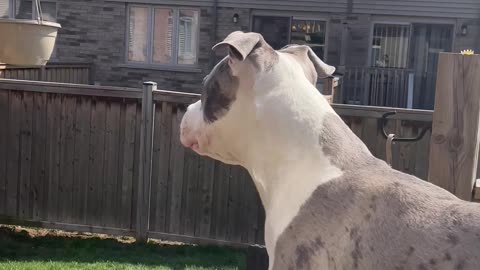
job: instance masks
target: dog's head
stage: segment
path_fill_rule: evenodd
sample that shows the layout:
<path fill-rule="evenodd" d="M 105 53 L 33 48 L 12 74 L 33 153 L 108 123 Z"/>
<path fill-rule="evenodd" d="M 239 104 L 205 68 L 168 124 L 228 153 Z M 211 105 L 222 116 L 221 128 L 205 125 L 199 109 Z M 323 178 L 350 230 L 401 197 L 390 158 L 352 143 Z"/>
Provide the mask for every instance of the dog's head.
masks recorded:
<path fill-rule="evenodd" d="M 246 165 L 254 147 L 259 150 L 271 144 L 282 143 L 296 134 L 287 134 L 295 128 L 295 116 L 305 110 L 319 110 L 308 106 L 329 106 L 326 102 L 311 102 L 322 98 L 314 86 L 319 78 L 331 75 L 336 70 L 319 59 L 309 47 L 300 45 L 291 45 L 277 51 L 270 47 L 259 33 L 245 33 L 237 31 L 230 34 L 224 40 L 213 47 L 214 50 L 227 49 L 229 54 L 215 66 L 208 76 L 204 79 L 201 100 L 189 106 L 181 122 L 180 138 L 183 145 L 192 149 L 200 155 L 205 155 L 229 164 Z"/>

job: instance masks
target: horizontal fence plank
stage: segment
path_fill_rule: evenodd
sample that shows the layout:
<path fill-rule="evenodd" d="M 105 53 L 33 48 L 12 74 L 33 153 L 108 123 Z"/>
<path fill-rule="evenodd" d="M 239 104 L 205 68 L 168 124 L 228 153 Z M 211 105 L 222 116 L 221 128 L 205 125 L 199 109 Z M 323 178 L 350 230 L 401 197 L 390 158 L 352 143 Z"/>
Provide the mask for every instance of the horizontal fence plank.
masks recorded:
<path fill-rule="evenodd" d="M 153 92 L 153 97 L 154 101 L 158 102 L 161 101 L 174 103 L 179 104 L 189 104 L 194 102 L 200 99 L 200 94 L 186 93 L 177 92 L 161 90 L 156 90 L 154 91 Z"/>
<path fill-rule="evenodd" d="M 92 76 L 94 75 L 91 71 L 93 68 L 93 64 L 89 63 L 49 63 L 45 66 L 15 66 L 0 64 L 0 78 L 11 79 L 16 79 L 38 81 L 48 81 L 68 83 L 88 84 L 93 80 Z"/>
<path fill-rule="evenodd" d="M 429 110 L 404 109 L 402 108 L 380 107 L 370 106 L 356 105 L 336 104 L 332 104 L 333 109 L 341 116 L 352 116 L 370 118 L 382 118 L 383 114 L 394 111 L 398 114 L 390 116 L 389 115 L 388 119 L 396 119 L 427 122 L 432 122 L 433 111 Z"/>
<path fill-rule="evenodd" d="M 64 94 L 93 96 L 119 98 L 132 98 L 137 99 L 141 98 L 141 89 L 104 86 L 90 85 L 74 84 L 66 83 L 46 82 L 26 81 L 18 80 L 0 79 L 0 90 L 10 90 L 25 91 L 49 93 Z"/>

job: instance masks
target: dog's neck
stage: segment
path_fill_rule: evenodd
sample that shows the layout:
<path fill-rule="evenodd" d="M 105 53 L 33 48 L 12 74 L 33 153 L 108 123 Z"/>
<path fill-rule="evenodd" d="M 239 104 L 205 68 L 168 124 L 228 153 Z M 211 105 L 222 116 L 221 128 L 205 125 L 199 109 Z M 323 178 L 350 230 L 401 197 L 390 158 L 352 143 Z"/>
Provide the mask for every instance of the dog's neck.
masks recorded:
<path fill-rule="evenodd" d="M 359 166 L 369 159 L 374 159 L 364 144 L 354 135 L 340 118 L 334 112 L 322 96 L 311 95 L 312 104 L 321 104 L 321 108 L 310 107 L 302 101 L 307 107 L 295 112 L 280 108 L 281 102 L 273 102 L 280 106 L 264 106 L 268 108 L 276 108 L 275 112 L 266 115 L 284 116 L 293 115 L 293 118 L 261 119 L 259 129 L 266 137 L 250 147 L 249 161 L 246 166 L 253 179 L 262 200 L 267 215 L 265 242 L 271 247 L 275 245 L 277 239 L 318 187 L 334 179 L 342 176 L 345 171 L 345 166 Z"/>
<path fill-rule="evenodd" d="M 316 123 L 320 128 L 309 127 L 303 128 L 293 126 L 289 129 L 282 129 L 290 136 L 283 136 L 281 127 L 282 121 L 267 121 L 266 129 L 275 131 L 249 149 L 247 168 L 252 176 L 267 212 L 276 199 L 282 199 L 282 190 L 301 188 L 301 192 L 307 195 L 311 193 L 320 185 L 341 175 L 345 170 L 363 166 L 368 161 L 375 159 L 368 149 L 360 140 L 333 111 L 327 110 L 318 117 Z M 305 119 L 308 123 L 310 119 Z"/>
<path fill-rule="evenodd" d="M 282 194 L 277 190 L 293 185 L 302 187 L 305 194 L 311 193 L 318 185 L 340 175 L 343 169 L 341 162 L 356 163 L 351 159 L 357 157 L 371 156 L 368 149 L 351 131 L 315 87 L 307 79 L 303 79 L 294 65 L 285 63 L 282 67 L 291 67 L 291 70 L 285 68 L 281 71 L 271 72 L 275 75 L 265 74 L 257 79 L 253 91 L 256 106 L 254 116 L 255 120 L 248 121 L 256 124 L 249 129 L 249 146 L 244 149 L 249 153 L 241 155 L 247 159 L 242 165 L 248 169 L 254 180 L 266 210 L 273 204 L 277 194 Z M 292 86 L 292 75 L 297 78 Z M 246 106 L 238 103 L 239 108 Z M 281 61 L 289 59 L 280 58 Z"/>

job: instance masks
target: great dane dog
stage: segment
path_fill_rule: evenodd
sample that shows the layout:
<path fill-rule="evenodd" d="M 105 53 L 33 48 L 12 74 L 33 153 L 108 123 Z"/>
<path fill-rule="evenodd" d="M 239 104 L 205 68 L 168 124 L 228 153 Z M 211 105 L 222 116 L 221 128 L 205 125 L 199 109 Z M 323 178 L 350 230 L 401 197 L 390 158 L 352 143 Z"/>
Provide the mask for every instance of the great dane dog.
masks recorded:
<path fill-rule="evenodd" d="M 282 270 L 305 269 L 362 269 L 369 270 L 404 269 L 480 269 L 480 205 L 463 201 L 441 188 L 412 176 L 390 168 L 385 162 L 374 157 L 360 139 L 351 131 L 314 86 L 318 78 L 332 74 L 335 68 L 322 62 L 308 46 L 291 45 L 279 50 L 272 49 L 259 33 L 232 32 L 213 48 L 228 48 L 229 54 L 216 65 L 204 81 L 201 100 L 189 106 L 180 124 L 180 139 L 183 145 L 198 153 L 229 164 L 241 165 L 248 170 L 257 188 L 266 212 L 265 241 L 269 259 L 269 269 Z"/>

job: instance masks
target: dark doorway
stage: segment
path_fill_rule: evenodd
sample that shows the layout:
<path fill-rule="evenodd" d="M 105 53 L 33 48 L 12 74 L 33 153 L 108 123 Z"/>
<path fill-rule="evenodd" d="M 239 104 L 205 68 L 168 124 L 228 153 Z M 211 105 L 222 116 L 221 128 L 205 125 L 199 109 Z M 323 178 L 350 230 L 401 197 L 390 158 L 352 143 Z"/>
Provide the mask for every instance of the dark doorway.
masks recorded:
<path fill-rule="evenodd" d="M 276 50 L 280 49 L 289 43 L 290 25 L 291 17 L 261 16 L 254 16 L 253 19 L 252 31 L 262 34 L 265 40 Z"/>
<path fill-rule="evenodd" d="M 429 109 L 433 109 L 435 97 L 436 80 L 439 52 L 452 52 L 453 25 L 431 24 L 413 24 L 412 31 L 411 46 L 409 60 L 409 67 L 414 70 L 415 74 L 414 93 L 414 108 Z"/>

